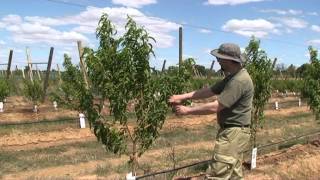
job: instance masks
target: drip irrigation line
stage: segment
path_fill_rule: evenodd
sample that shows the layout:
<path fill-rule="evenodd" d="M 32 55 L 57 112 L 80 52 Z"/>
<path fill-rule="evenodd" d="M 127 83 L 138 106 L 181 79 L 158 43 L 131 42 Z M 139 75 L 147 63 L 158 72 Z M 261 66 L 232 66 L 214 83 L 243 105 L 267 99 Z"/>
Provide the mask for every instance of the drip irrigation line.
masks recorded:
<path fill-rule="evenodd" d="M 295 140 L 306 137 L 311 136 L 318 134 L 320 134 L 320 130 L 317 130 L 317 131 L 302 135 L 293 137 L 288 139 L 287 139 L 277 142 L 264 145 L 261 145 L 256 148 L 258 149 L 262 149 L 267 147 L 276 145 L 289 142 Z M 244 153 L 250 152 L 251 150 L 250 148 L 248 151 L 247 149 Z"/>
<path fill-rule="evenodd" d="M 142 179 L 148 177 L 157 175 L 161 174 L 168 173 L 180 170 L 181 169 L 182 169 L 194 166 L 201 164 L 203 164 L 211 162 L 213 160 L 204 160 L 206 161 L 202 161 L 187 165 L 172 169 L 160 171 L 155 173 L 145 175 L 136 177 L 136 179 Z"/>
<path fill-rule="evenodd" d="M 142 179 L 148 177 L 155 176 L 161 174 L 173 172 L 190 167 L 211 162 L 212 160 L 210 159 L 208 160 L 201 161 L 187 165 L 172 169 L 166 170 L 161 171 L 144 175 L 136 177 L 136 179 Z M 298 139 L 303 138 L 301 137 L 306 137 L 318 134 L 318 135 L 320 134 L 320 130 L 310 133 L 299 136 L 298 136 L 285 140 L 274 143 L 263 145 L 257 147 L 258 149 L 262 149 L 271 146 L 283 143 Z M 250 148 L 248 151 L 247 149 L 244 153 L 250 152 L 251 150 Z"/>
<path fill-rule="evenodd" d="M 76 118 L 69 118 L 67 119 L 51 120 L 47 120 L 35 121 L 31 121 L 20 123 L 0 123 L 0 126 L 11 126 L 22 125 L 33 124 L 48 123 L 62 122 L 65 121 L 75 121 L 80 119 Z"/>

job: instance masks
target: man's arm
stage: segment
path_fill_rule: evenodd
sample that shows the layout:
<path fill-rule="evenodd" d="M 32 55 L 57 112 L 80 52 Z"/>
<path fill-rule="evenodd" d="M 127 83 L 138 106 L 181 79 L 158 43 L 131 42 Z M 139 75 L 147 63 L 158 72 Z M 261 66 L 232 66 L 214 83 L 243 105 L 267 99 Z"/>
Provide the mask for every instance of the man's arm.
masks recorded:
<path fill-rule="evenodd" d="M 188 93 L 176 95 L 171 96 L 169 100 L 170 103 L 174 105 L 177 104 L 181 104 L 181 101 L 191 99 L 201 99 L 208 98 L 215 95 L 210 88 L 207 87 L 194 91 Z"/>
<path fill-rule="evenodd" d="M 203 104 L 192 107 L 188 106 L 179 105 L 175 106 L 175 111 L 177 115 L 206 115 L 216 113 L 224 109 L 224 106 L 216 100 L 214 102 L 208 103 Z"/>

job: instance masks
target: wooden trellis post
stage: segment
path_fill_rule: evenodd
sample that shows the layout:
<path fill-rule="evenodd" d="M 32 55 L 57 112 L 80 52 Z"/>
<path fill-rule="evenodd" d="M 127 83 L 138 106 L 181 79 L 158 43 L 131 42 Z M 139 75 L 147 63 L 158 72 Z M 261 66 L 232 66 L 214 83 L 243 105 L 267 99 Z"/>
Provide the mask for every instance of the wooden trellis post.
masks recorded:
<path fill-rule="evenodd" d="M 48 61 L 46 75 L 44 82 L 44 92 L 42 101 L 44 101 L 46 96 L 46 92 L 49 82 L 49 78 L 51 67 L 53 55 L 54 49 L 55 48 L 51 47 L 50 50 Z"/>
<path fill-rule="evenodd" d="M 23 79 L 25 79 L 25 75 L 23 67 L 21 70 L 22 72 Z"/>
<path fill-rule="evenodd" d="M 166 64 L 166 60 L 163 61 L 162 72 L 164 72 Z"/>
<path fill-rule="evenodd" d="M 57 68 L 58 72 L 59 82 L 61 82 L 61 74 L 59 64 L 57 64 Z"/>
<path fill-rule="evenodd" d="M 33 76 L 32 67 L 31 60 L 30 51 L 28 47 L 26 48 L 27 62 L 29 70 L 28 72 L 30 80 L 33 82 Z"/>
<path fill-rule="evenodd" d="M 211 77 L 211 73 L 213 73 L 213 69 L 215 61 L 216 60 L 212 60 L 211 67 L 210 65 L 210 70 L 207 75 L 207 78 L 210 78 Z"/>
<path fill-rule="evenodd" d="M 80 61 L 80 65 L 83 75 L 83 76 L 86 86 L 87 90 L 89 88 L 87 76 L 86 70 L 86 66 L 84 61 L 83 60 L 83 52 L 84 54 L 83 50 L 82 43 L 81 41 L 77 41 L 78 48 Z"/>
<path fill-rule="evenodd" d="M 41 77 L 37 64 L 36 66 L 36 71 L 39 79 L 41 82 Z"/>
<path fill-rule="evenodd" d="M 11 73 L 11 67 L 13 52 L 13 50 L 10 50 L 8 62 L 7 71 L 7 78 L 8 80 Z"/>
<path fill-rule="evenodd" d="M 179 70 L 182 64 L 183 60 L 182 58 L 184 57 L 182 57 L 183 55 L 183 34 L 182 27 L 179 27 Z"/>

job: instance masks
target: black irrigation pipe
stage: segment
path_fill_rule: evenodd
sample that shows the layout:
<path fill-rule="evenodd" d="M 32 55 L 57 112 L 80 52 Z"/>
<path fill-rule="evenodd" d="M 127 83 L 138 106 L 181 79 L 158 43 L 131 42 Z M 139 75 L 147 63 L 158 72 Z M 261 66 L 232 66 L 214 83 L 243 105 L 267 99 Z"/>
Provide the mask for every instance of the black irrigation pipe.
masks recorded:
<path fill-rule="evenodd" d="M 277 145 L 279 144 L 288 142 L 302 138 L 315 135 L 318 134 L 320 134 L 320 130 L 317 130 L 317 131 L 310 133 L 298 136 L 293 137 L 288 139 L 277 142 L 264 145 L 261 145 L 256 148 L 261 149 L 262 149 L 267 147 Z M 246 150 L 244 153 L 250 152 L 250 150 Z"/>
<path fill-rule="evenodd" d="M 31 121 L 19 123 L 18 122 L 16 123 L 0 123 L 0 126 L 12 126 L 21 125 L 34 124 L 49 123 L 61 122 L 66 121 L 75 121 L 80 119 L 78 118 L 68 118 L 70 119 L 66 118 L 68 119 L 51 120 L 45 120 L 35 121 Z"/>
<path fill-rule="evenodd" d="M 211 159 L 207 160 L 201 161 L 191 164 L 187 165 L 172 169 L 166 170 L 161 171 L 144 175 L 136 177 L 136 179 L 142 179 L 148 177 L 155 176 L 161 174 L 173 172 L 178 171 L 178 170 L 194 166 L 201 164 L 203 164 L 208 163 L 212 161 Z M 306 134 L 299 136 L 298 136 L 285 140 L 274 143 L 259 146 L 256 148 L 260 149 L 275 145 L 287 142 L 305 137 L 311 136 L 316 134 L 320 134 L 320 130 L 318 130 L 318 131 Z M 250 152 L 251 150 L 250 148 L 248 151 L 247 149 L 244 153 Z"/>
<path fill-rule="evenodd" d="M 194 166 L 201 164 L 203 164 L 211 162 L 213 160 L 209 159 L 211 160 L 206 160 L 202 161 L 187 165 L 172 169 L 166 170 L 161 171 L 153 173 L 140 176 L 136 177 L 136 179 L 142 179 L 147 177 L 154 176 L 161 174 L 173 172 L 178 171 L 178 170 Z"/>

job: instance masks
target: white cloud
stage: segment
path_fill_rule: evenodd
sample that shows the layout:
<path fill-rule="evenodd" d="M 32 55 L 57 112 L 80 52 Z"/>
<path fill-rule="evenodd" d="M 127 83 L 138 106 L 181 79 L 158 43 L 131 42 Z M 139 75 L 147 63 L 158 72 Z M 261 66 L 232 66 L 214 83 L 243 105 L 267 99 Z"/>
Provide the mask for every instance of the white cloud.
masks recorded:
<path fill-rule="evenodd" d="M 311 40 L 307 42 L 309 45 L 316 45 L 314 46 L 320 45 L 320 39 L 313 39 L 315 40 Z"/>
<path fill-rule="evenodd" d="M 11 15 L 8 15 L 2 18 L 2 22 L 5 24 L 12 24 L 10 25 L 14 24 L 18 24 L 22 23 L 22 18 L 20 16 L 16 15 L 15 15 L 9 14 Z"/>
<path fill-rule="evenodd" d="M 96 29 L 91 26 L 79 26 L 72 29 L 72 31 L 73 31 L 86 34 L 94 34 L 96 31 Z"/>
<path fill-rule="evenodd" d="M 212 33 L 212 31 L 207 29 L 200 29 L 199 31 L 202 33 L 207 34 Z"/>
<path fill-rule="evenodd" d="M 183 54 L 183 59 L 192 58 L 196 59 L 197 58 L 193 56 L 195 55 L 186 54 Z"/>
<path fill-rule="evenodd" d="M 88 42 L 87 38 L 81 34 L 73 31 L 59 31 L 47 26 L 42 25 L 37 23 L 20 23 L 22 24 L 13 25 L 9 25 L 7 28 L 8 31 L 12 33 L 14 42 L 23 43 L 40 43 L 57 44 L 65 44 L 72 43 L 78 40 Z"/>
<path fill-rule="evenodd" d="M 282 23 L 290 28 L 294 28 L 299 29 L 307 27 L 308 23 L 307 22 L 303 20 L 298 18 L 288 17 L 285 17 L 281 18 L 272 18 Z"/>
<path fill-rule="evenodd" d="M 21 49 L 15 49 L 15 51 L 13 52 L 18 53 L 23 53 L 25 52 Z"/>
<path fill-rule="evenodd" d="M 253 2 L 257 2 L 266 1 L 264 0 L 208 0 L 208 1 L 204 3 L 207 5 L 216 5 L 214 6 L 223 5 L 235 5 L 249 3 Z"/>
<path fill-rule="evenodd" d="M 7 43 L 5 41 L 1 40 L 0 41 L 0 45 L 5 45 Z"/>
<path fill-rule="evenodd" d="M 288 33 L 292 33 L 293 32 L 292 29 L 288 28 L 287 28 L 284 30 Z"/>
<path fill-rule="evenodd" d="M 1 22 L 0 23 L 0 29 L 5 27 L 5 24 Z"/>
<path fill-rule="evenodd" d="M 56 18 L 33 16 L 29 16 L 22 18 L 17 15 L 10 15 L 2 19 L 3 25 L 8 31 L 12 33 L 12 37 L 15 42 L 28 43 L 38 43 L 43 42 L 53 44 L 60 44 L 73 43 L 77 40 L 81 40 L 84 41 L 92 47 L 94 46 L 84 34 L 92 35 L 95 33 L 97 25 L 102 14 L 107 12 L 109 18 L 116 27 L 119 35 L 124 32 L 125 23 L 127 22 L 127 15 L 131 16 L 139 25 L 143 26 L 148 31 L 150 35 L 156 39 L 155 47 L 162 48 L 172 47 L 176 38 L 169 33 L 179 30 L 178 29 L 180 25 L 160 18 L 147 16 L 137 9 L 121 7 L 119 8 L 105 8 L 87 7 L 86 10 L 76 15 Z M 55 28 L 63 26 L 64 31 Z"/>
<path fill-rule="evenodd" d="M 226 31 L 232 32 L 248 37 L 253 36 L 253 35 L 259 38 L 265 37 L 270 33 L 278 33 L 275 25 L 268 21 L 263 19 L 258 19 L 250 20 L 244 19 L 240 20 L 236 19 L 233 19 L 228 21 L 223 25 L 222 29 Z"/>
<path fill-rule="evenodd" d="M 313 31 L 320 32 L 320 26 L 316 25 L 312 25 L 311 28 Z"/>
<path fill-rule="evenodd" d="M 214 49 L 207 48 L 202 51 L 206 54 L 210 54 L 210 52 Z"/>
<path fill-rule="evenodd" d="M 310 55 L 308 51 L 307 53 L 306 51 L 305 56 L 306 57 L 309 59 L 310 59 Z"/>
<path fill-rule="evenodd" d="M 308 12 L 307 14 L 311 16 L 318 16 L 318 13 L 316 12 Z"/>
<path fill-rule="evenodd" d="M 148 31 L 157 41 L 155 45 L 157 47 L 164 48 L 169 47 L 173 45 L 175 39 L 170 33 L 177 30 L 180 25 L 160 18 L 146 16 L 140 11 L 136 9 L 132 8 L 127 8 L 123 7 L 117 8 L 104 8 L 88 7 L 86 10 L 77 15 L 64 17 L 60 18 L 34 17 L 26 17 L 25 19 L 30 22 L 37 23 L 48 26 L 74 25 L 80 25 L 73 28 L 72 31 L 80 33 L 90 34 L 91 33 L 93 34 L 96 30 L 97 25 L 102 14 L 107 13 L 109 17 L 112 22 L 116 27 L 119 34 L 123 33 L 125 24 L 127 21 L 127 15 L 131 16 L 138 24 L 144 26 Z"/>
<path fill-rule="evenodd" d="M 303 13 L 303 11 L 299 10 L 295 10 L 291 9 L 287 10 L 275 9 L 262 9 L 264 10 L 260 10 L 260 12 L 267 13 L 274 13 L 280 15 L 299 15 Z"/>
<path fill-rule="evenodd" d="M 158 2 L 155 0 L 112 0 L 112 3 L 125 6 L 128 7 L 141 8 L 143 6 L 151 4 L 155 4 Z"/>

